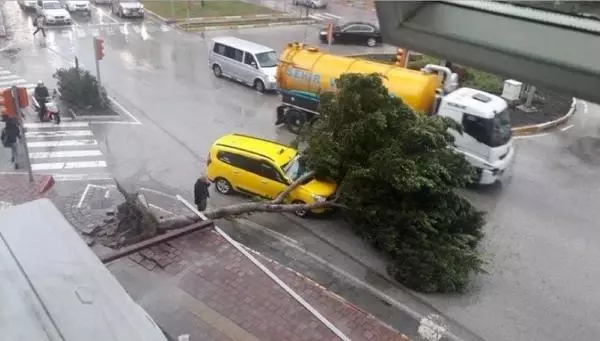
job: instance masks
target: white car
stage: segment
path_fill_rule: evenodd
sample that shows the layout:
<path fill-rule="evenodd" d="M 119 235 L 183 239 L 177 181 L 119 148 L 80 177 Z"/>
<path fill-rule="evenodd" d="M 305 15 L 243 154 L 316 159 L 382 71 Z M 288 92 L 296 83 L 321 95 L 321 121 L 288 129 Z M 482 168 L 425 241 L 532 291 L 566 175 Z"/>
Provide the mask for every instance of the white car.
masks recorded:
<path fill-rule="evenodd" d="M 70 12 L 77 12 L 82 13 L 87 15 L 91 14 L 90 5 L 89 1 L 87 0 L 67 0 L 66 3 L 66 9 Z"/>
<path fill-rule="evenodd" d="M 67 25 L 72 23 L 72 19 L 68 11 L 63 7 L 59 1 L 38 1 L 37 12 L 43 16 L 45 24 L 67 24 Z"/>

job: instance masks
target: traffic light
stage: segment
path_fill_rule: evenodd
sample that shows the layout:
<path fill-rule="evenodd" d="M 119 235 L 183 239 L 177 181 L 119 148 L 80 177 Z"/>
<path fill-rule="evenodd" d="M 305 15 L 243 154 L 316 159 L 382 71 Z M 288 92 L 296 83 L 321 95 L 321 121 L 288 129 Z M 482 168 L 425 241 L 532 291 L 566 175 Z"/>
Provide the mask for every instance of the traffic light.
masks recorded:
<path fill-rule="evenodd" d="M 104 56 L 104 41 L 103 39 L 99 37 L 95 37 L 94 39 L 95 51 L 96 60 L 102 60 Z"/>
<path fill-rule="evenodd" d="M 12 117 L 16 117 L 16 111 L 14 106 L 14 102 L 11 89 L 10 88 L 2 90 L 2 105 L 4 106 L 4 110 L 2 111 L 2 115 L 6 115 Z"/>
<path fill-rule="evenodd" d="M 395 64 L 398 66 L 403 67 L 405 66 L 406 56 L 406 54 L 404 50 L 400 48 L 398 48 L 396 56 L 396 60 Z"/>

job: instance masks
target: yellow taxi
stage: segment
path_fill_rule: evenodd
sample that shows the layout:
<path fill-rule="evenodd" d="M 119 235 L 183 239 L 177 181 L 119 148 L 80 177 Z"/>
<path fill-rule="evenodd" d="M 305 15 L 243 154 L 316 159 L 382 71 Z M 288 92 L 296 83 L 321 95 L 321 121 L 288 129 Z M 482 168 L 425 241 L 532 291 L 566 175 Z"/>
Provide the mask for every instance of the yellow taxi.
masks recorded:
<path fill-rule="evenodd" d="M 215 185 L 216 190 L 223 194 L 229 194 L 235 191 L 266 198 L 273 199 L 307 171 L 304 160 L 297 150 L 288 146 L 272 141 L 240 134 L 230 134 L 220 137 L 212 146 L 207 161 L 207 176 Z M 293 190 L 284 201 L 288 203 L 310 204 L 326 200 L 335 193 L 337 185 L 333 183 L 314 179 L 310 179 Z M 310 213 L 305 210 L 297 210 L 296 215 L 303 217 Z M 311 213 L 322 213 L 326 209 L 314 209 Z"/>

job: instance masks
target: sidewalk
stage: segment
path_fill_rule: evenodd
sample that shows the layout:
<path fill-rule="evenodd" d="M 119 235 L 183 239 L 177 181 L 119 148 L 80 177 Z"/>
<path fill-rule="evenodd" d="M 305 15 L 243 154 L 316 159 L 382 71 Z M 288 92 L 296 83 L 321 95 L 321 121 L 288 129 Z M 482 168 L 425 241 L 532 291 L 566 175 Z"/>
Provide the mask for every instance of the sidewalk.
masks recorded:
<path fill-rule="evenodd" d="M 38 174 L 34 174 L 34 181 L 30 183 L 28 174 L 26 172 L 22 173 L 15 173 L 10 174 L 0 173 L 0 209 L 5 206 L 19 205 L 32 200 L 43 198 L 48 198 L 52 199 L 54 192 L 50 190 L 40 195 L 40 190 L 46 177 Z"/>
<path fill-rule="evenodd" d="M 176 337 L 180 334 L 190 334 L 190 340 L 275 341 L 302 341 L 341 340 L 332 331 L 217 233 L 210 229 L 146 250 L 110 265 L 109 268 L 133 297 L 144 307 L 171 336 Z M 401 334 L 385 325 L 375 318 L 308 279 L 281 265 L 257 254 L 258 260 L 268 268 L 347 336 L 352 340 L 409 340 Z"/>

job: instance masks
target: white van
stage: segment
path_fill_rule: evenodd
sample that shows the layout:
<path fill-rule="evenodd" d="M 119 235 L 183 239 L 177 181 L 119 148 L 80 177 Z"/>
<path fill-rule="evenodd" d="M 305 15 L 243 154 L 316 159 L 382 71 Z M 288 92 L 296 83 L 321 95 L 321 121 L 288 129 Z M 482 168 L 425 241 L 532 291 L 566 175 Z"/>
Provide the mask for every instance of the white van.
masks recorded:
<path fill-rule="evenodd" d="M 260 92 L 277 89 L 276 77 L 277 63 L 278 60 L 276 52 L 271 48 L 248 41 L 232 37 L 217 37 L 212 40 L 211 47 L 209 53 L 209 65 L 216 77 L 220 77 L 225 76 L 240 82 L 251 86 L 256 90 Z"/>
<path fill-rule="evenodd" d="M 167 341 L 171 339 L 130 296 L 57 209 L 48 199 L 41 199 L 16 206 L 0 209 L 0 301 L 2 305 L 0 312 L 1 341 L 43 340 L 80 341 L 131 341 L 135 340 L 152 341 Z"/>

